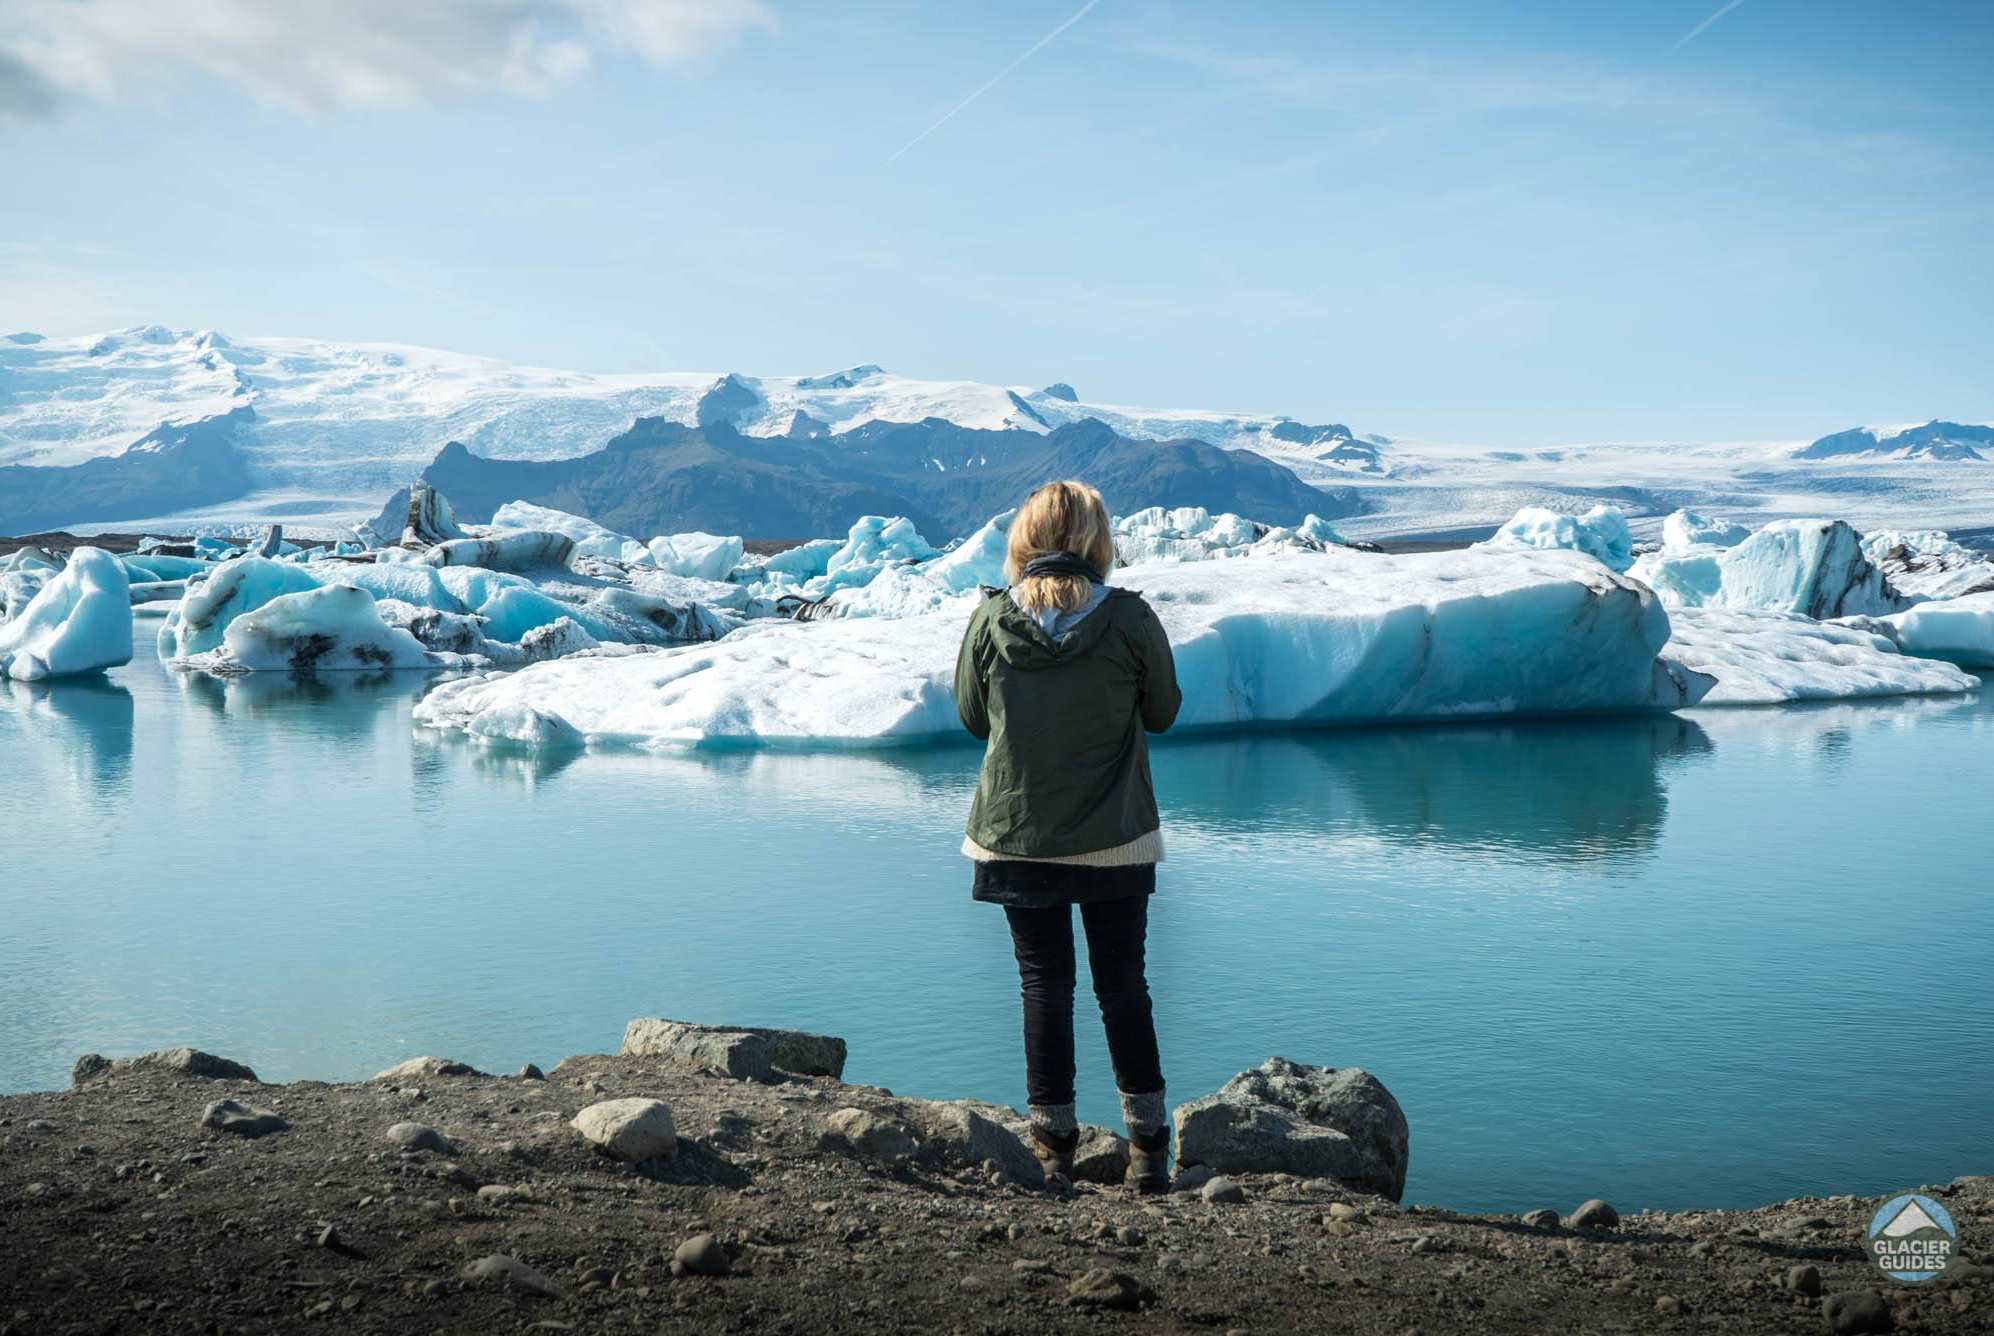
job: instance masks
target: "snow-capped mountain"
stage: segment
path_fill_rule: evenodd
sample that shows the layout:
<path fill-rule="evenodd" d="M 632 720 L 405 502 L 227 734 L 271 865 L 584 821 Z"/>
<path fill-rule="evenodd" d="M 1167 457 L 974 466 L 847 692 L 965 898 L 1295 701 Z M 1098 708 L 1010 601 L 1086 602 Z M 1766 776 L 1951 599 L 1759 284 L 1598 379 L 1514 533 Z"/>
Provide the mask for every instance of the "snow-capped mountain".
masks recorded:
<path fill-rule="evenodd" d="M 1124 441 L 1191 442 L 1258 454 L 1332 495 L 1319 510 L 1351 535 L 1485 533 L 1527 504 L 1577 512 L 1604 501 L 1625 507 L 1645 538 L 1662 515 L 1683 504 L 1754 522 L 1813 514 L 1843 515 L 1865 526 L 1969 528 L 1994 525 L 1994 426 L 1939 420 L 1908 427 L 1860 427 L 1811 440 L 1553 444 L 1520 450 L 1361 434 L 1338 422 L 1312 423 L 1277 414 L 1151 409 L 1091 401 L 1066 382 L 1037 387 L 910 378 L 867 364 L 825 374 L 781 378 L 709 371 L 603 375 L 552 370 L 404 345 L 279 338 L 231 339 L 216 333 L 143 326 L 97 336 L 53 339 L 23 333 L 0 338 L 0 533 L 47 528 L 141 528 L 167 532 L 280 520 L 295 526 L 349 524 L 377 515 L 385 498 L 430 466 L 448 442 L 490 462 L 575 460 L 599 452 L 643 419 L 741 438 L 729 451 L 767 443 L 755 463 L 775 470 L 785 446 L 806 446 L 818 482 L 883 498 L 863 459 L 839 456 L 886 426 L 928 423 L 1003 435 L 1008 460 L 1053 465 L 1063 451 L 1034 454 L 1024 442 L 1093 420 Z M 937 471 L 991 467 L 942 433 L 924 466 Z M 1171 488 L 1194 489 L 1204 467 L 1182 452 L 1168 466 Z M 1145 472 L 1118 452 L 1118 478 L 1140 486 Z M 896 477 L 915 440 L 894 437 Z M 950 497 L 981 496 L 978 486 L 943 489 Z"/>
<path fill-rule="evenodd" d="M 814 377 L 763 377 L 709 372 L 601 375 L 516 366 L 502 361 L 403 345 L 278 338 L 232 339 L 212 331 L 178 331 L 154 325 L 62 340 L 17 333 L 0 342 L 0 467 L 16 466 L 0 477 L 0 531 L 67 523 L 215 518 L 289 518 L 294 522 L 347 522 L 375 514 L 383 497 L 422 471 L 446 442 L 459 441 L 479 456 L 504 460 L 551 460 L 586 455 L 646 417 L 694 427 L 725 425 L 748 437 L 835 440 L 868 423 L 912 423 L 932 418 L 969 428 L 1040 433 L 1094 417 L 1127 437 L 1158 440 L 1191 437 L 1229 449 L 1252 448 L 1321 477 L 1383 469 L 1376 440 L 1354 441 L 1345 428 L 1307 426 L 1279 416 L 1153 411 L 1081 401 L 1067 385 L 1036 389 L 896 376 L 870 364 Z M 129 453 L 164 425 L 183 428 L 223 422 L 250 484 L 194 499 L 181 492 L 147 505 L 148 487 L 77 510 L 74 481 L 46 473 Z M 29 499 L 53 490 L 50 505 Z"/>

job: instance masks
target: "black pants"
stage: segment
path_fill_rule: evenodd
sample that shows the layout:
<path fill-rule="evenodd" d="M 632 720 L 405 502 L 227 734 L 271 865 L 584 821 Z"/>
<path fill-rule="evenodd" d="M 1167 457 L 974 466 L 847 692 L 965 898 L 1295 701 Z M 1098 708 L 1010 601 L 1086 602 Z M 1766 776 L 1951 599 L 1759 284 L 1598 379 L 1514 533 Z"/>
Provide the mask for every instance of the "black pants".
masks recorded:
<path fill-rule="evenodd" d="M 1075 1071 L 1073 1017 L 1076 970 L 1071 908 L 1006 908 L 1020 972 L 1029 1101 L 1035 1105 L 1060 1105 L 1073 1103 Z M 1154 1093 L 1164 1087 L 1144 963 L 1148 895 L 1136 895 L 1080 905 L 1093 981 L 1119 1091 L 1130 1094 Z"/>

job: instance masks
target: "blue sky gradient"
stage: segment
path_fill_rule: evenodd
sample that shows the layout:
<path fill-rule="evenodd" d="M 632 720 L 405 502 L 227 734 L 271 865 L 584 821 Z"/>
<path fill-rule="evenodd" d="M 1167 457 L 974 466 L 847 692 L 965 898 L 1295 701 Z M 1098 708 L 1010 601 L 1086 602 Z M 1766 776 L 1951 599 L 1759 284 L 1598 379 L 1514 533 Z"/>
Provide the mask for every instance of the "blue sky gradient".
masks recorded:
<path fill-rule="evenodd" d="M 1994 4 L 1742 2 L 1685 42 L 1723 0 L 1560 3 L 1161 4 L 1104 0 L 942 124 L 935 122 L 1080 9 L 1080 3 L 732 3 L 738 22 L 663 56 L 603 38 L 574 69 L 562 44 L 525 74 L 456 79 L 462 35 L 428 35 L 414 90 L 309 92 L 325 33 L 255 48 L 230 72 L 126 50 L 128 76 L 95 87 L 47 54 L 56 37 L 0 26 L 0 324 L 60 335 L 138 323 L 425 344 L 589 371 L 707 369 L 795 375 L 870 361 L 907 374 L 1033 384 L 1066 379 L 1097 401 L 1283 412 L 1389 434 L 1505 445 L 1809 436 L 1862 422 L 1994 417 Z"/>

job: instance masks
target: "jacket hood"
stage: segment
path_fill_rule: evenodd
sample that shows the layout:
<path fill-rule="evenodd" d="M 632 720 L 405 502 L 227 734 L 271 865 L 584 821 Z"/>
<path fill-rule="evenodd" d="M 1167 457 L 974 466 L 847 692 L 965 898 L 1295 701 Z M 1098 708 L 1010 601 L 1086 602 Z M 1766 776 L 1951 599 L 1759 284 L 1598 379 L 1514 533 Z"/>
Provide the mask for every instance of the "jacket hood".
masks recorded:
<path fill-rule="evenodd" d="M 1128 595 L 1128 591 L 1113 588 L 1101 605 L 1055 640 L 1012 600 L 1007 590 L 992 595 L 997 605 L 990 620 L 992 644 L 998 656 L 1014 668 L 1028 671 L 1055 668 L 1091 652 L 1107 634 L 1113 620 L 1111 610 L 1116 601 Z"/>

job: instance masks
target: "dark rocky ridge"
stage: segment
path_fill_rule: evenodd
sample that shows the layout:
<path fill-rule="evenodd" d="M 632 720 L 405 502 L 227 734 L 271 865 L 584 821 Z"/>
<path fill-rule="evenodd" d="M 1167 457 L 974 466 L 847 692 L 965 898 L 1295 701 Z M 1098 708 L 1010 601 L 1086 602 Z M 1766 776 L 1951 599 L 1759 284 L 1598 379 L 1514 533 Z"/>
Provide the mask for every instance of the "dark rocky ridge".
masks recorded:
<path fill-rule="evenodd" d="M 965 1107 L 914 1100 L 825 1076 L 738 1080 L 686 1070 L 652 1055 L 582 1057 L 497 1078 L 442 1059 L 412 1059 L 367 1082 L 261 1085 L 194 1056 L 164 1055 L 157 1062 L 80 1064 L 75 1089 L 0 1098 L 0 1332 L 171 1331 L 1004 1332 L 1078 1331 L 1442 1333 L 1456 1331 L 1796 1332 L 1994 1330 L 1994 1288 L 1984 1251 L 1994 1220 L 1994 1180 L 1976 1177 L 1933 1188 L 1960 1226 L 1968 1259 L 1932 1286 L 1895 1288 L 1879 1278 L 1862 1250 L 1862 1231 L 1880 1198 L 1804 1198 L 1752 1210 L 1622 1214 L 1596 1201 L 1518 1217 L 1399 1206 L 1318 1180 L 1266 1173 L 1152 1200 L 1084 1184 L 1062 1193 L 1022 1182 L 1003 1159 L 981 1160 Z M 619 1144 L 631 1131 L 676 1130 L 660 1158 L 629 1164 L 586 1143 Z M 582 1110 L 627 1099 L 588 1133 L 571 1125 Z M 882 1123 L 923 1129 L 920 1143 L 878 1135 Z"/>
<path fill-rule="evenodd" d="M 617 531 L 644 536 L 697 529 L 755 537 L 843 533 L 863 514 L 906 515 L 934 541 L 969 532 L 1049 478 L 1076 477 L 1100 487 L 1111 508 L 1122 513 L 1153 504 L 1233 511 L 1275 524 L 1294 524 L 1312 512 L 1332 519 L 1358 510 L 1356 490 L 1312 488 L 1283 466 L 1251 452 L 1226 450 L 1193 440 L 1155 441 L 1124 437 L 1092 418 L 1043 433 L 970 429 L 934 418 L 915 423 L 872 422 L 838 436 L 747 437 L 720 421 L 696 428 L 657 419 L 640 419 L 633 428 L 592 454 L 558 461 L 505 461 L 476 456 L 460 443 L 447 444 L 421 477 L 449 497 L 461 518 L 480 523 L 506 501 L 519 499 L 583 515 Z M 382 511 L 382 521 L 399 525 L 407 497 L 399 492 Z"/>
<path fill-rule="evenodd" d="M 0 465 L 0 533 L 24 533 L 47 527 L 133 519 L 228 501 L 250 491 L 250 478 L 235 440 L 236 432 L 255 418 L 247 406 L 185 425 L 162 425 L 116 455 L 95 458 L 70 466 Z"/>

